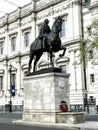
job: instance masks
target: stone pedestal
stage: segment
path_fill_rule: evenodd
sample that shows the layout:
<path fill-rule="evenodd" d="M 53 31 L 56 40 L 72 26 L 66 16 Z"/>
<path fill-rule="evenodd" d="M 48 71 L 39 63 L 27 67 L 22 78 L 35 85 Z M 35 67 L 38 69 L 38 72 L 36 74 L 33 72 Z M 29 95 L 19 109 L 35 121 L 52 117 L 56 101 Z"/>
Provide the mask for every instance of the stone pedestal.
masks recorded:
<path fill-rule="evenodd" d="M 54 72 L 50 72 L 52 73 L 47 73 L 36 75 L 29 76 L 24 78 L 24 104 L 23 117 L 23 121 L 37 122 L 48 123 L 55 123 L 59 122 L 58 119 L 58 115 L 60 112 L 60 102 L 63 100 L 67 102 L 67 103 L 69 107 L 69 92 L 68 81 L 69 75 L 67 74 L 58 73 Z"/>

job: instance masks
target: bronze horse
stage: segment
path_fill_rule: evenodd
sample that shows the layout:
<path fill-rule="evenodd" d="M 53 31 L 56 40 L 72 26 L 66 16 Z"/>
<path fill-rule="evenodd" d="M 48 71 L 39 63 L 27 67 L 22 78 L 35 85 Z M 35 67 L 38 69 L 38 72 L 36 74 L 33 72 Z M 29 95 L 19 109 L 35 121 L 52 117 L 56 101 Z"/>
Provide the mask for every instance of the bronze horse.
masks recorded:
<path fill-rule="evenodd" d="M 44 51 L 45 52 L 49 52 L 50 54 L 50 63 L 52 67 L 54 66 L 53 61 L 53 52 L 57 52 L 61 50 L 63 50 L 63 54 L 58 55 L 61 57 L 65 55 L 66 47 L 61 46 L 61 40 L 59 36 L 59 34 L 61 30 L 62 22 L 62 18 L 60 17 L 58 17 L 53 24 L 52 28 L 50 33 L 46 35 L 45 41 L 45 45 L 44 47 L 40 47 L 42 46 L 41 40 L 38 39 L 40 38 L 35 39 L 35 41 L 31 44 L 30 49 L 30 57 L 29 62 L 28 73 L 30 73 L 31 64 L 33 59 L 34 59 L 34 63 L 33 72 L 35 72 L 37 62 L 38 62 Z M 51 43 L 51 47 L 49 46 Z"/>

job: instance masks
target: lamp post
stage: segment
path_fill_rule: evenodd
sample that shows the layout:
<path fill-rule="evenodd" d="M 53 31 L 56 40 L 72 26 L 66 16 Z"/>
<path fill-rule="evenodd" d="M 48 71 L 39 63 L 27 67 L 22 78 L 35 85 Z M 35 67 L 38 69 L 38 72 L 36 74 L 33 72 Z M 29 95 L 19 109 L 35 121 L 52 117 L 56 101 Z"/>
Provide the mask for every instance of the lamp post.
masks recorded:
<path fill-rule="evenodd" d="M 11 88 L 12 83 L 11 82 L 11 75 L 12 65 L 10 63 L 9 67 L 10 79 L 10 101 L 9 102 L 10 112 L 12 112 L 12 103 L 11 99 L 12 95 Z"/>

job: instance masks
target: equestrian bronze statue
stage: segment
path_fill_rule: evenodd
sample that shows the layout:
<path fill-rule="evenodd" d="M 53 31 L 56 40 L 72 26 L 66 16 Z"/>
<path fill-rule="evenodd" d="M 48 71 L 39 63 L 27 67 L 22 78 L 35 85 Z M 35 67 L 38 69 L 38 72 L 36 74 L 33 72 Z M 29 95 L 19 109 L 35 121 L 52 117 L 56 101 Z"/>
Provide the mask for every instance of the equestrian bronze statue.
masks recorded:
<path fill-rule="evenodd" d="M 63 53 L 59 55 L 61 57 L 65 55 L 66 47 L 62 46 L 61 44 L 60 33 L 62 25 L 62 19 L 60 16 L 54 21 L 51 31 L 48 27 L 49 30 L 45 29 L 47 28 L 42 28 L 46 30 L 46 32 L 44 33 L 41 34 L 43 35 L 39 35 L 35 40 L 30 46 L 30 55 L 29 62 L 28 73 L 30 73 L 30 71 L 32 60 L 34 60 L 33 72 L 37 71 L 36 70 L 36 65 L 43 53 L 43 52 L 47 52 L 50 53 L 50 63 L 52 67 L 54 66 L 53 61 L 53 53 L 55 52 L 59 52 L 57 51 L 63 50 Z M 44 24 L 48 24 L 49 21 L 46 18 L 45 22 L 47 22 Z M 43 32 L 43 30 L 41 31 Z"/>

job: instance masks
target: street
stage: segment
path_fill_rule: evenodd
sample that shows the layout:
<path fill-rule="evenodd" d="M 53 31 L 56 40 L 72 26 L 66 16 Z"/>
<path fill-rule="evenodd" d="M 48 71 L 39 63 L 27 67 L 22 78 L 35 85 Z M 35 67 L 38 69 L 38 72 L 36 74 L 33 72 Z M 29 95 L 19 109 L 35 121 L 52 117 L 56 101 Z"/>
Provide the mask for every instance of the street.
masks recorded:
<path fill-rule="evenodd" d="M 22 119 L 22 113 L 11 113 L 7 112 L 5 113 L 0 113 L 0 123 L 11 123 L 13 121 L 17 120 Z"/>
<path fill-rule="evenodd" d="M 45 128 L 35 126 L 31 126 L 19 125 L 7 123 L 0 123 L 0 130 L 61 130 L 61 127 L 60 129 L 56 128 L 57 129 L 53 128 L 47 128 L 43 127 Z M 67 128 L 63 130 L 76 130 L 76 127 L 75 129 L 71 128 Z M 77 130 L 78 130 L 78 129 L 77 128 Z"/>
<path fill-rule="evenodd" d="M 53 128 L 50 126 L 51 127 L 39 126 L 30 125 L 20 124 L 12 123 L 12 121 L 21 120 L 22 118 L 22 113 L 12 113 L 6 112 L 8 113 L 0 113 L 0 130 L 62 130 L 60 129 L 64 130 L 62 129 L 67 130 L 78 130 L 78 128 L 68 128 L 70 127 L 62 128 Z M 85 118 L 86 121 L 98 121 L 98 115 L 86 115 Z"/>
<path fill-rule="evenodd" d="M 86 115 L 85 118 L 86 121 L 98 121 L 98 114 L 94 115 Z"/>
<path fill-rule="evenodd" d="M 53 128 L 49 127 L 51 128 L 44 127 L 40 126 L 42 127 L 38 126 L 32 126 L 30 125 L 31 126 L 27 125 L 23 124 L 25 125 L 19 124 L 15 124 L 11 122 L 14 121 L 22 119 L 22 113 L 12 113 L 6 112 L 8 113 L 0 113 L 0 130 L 61 130 L 61 128 Z M 79 130 L 75 128 L 67 128 L 65 129 L 64 127 L 64 130 Z"/>

